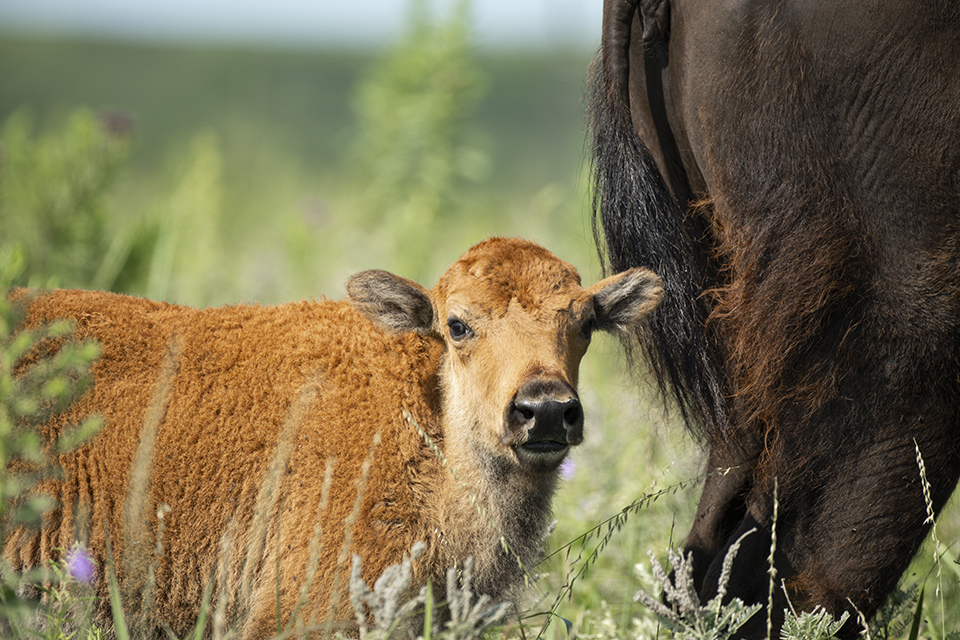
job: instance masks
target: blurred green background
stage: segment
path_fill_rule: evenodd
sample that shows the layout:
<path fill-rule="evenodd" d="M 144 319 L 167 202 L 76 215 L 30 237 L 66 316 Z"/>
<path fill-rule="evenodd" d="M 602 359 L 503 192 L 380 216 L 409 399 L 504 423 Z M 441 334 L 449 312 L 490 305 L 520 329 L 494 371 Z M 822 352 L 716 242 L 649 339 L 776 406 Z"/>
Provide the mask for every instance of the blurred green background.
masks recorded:
<path fill-rule="evenodd" d="M 407 269 L 405 275 L 432 280 L 469 245 L 489 234 L 535 234 L 543 229 L 564 240 L 565 257 L 596 277 L 584 211 L 582 93 L 590 52 L 582 49 L 531 53 L 478 53 L 454 32 L 425 50 L 415 45 L 426 25 L 412 25 L 407 36 L 379 57 L 374 53 L 209 46 L 177 46 L 0 35 L 0 113 L 6 157 L 1 220 L 9 234 L 13 218 L 53 216 L 40 204 L 26 205 L 10 183 L 31 170 L 10 175 L 22 154 L 56 155 L 56 139 L 78 135 L 77 109 L 84 106 L 112 138 L 109 151 L 74 149 L 76 164 L 99 153 L 106 184 L 98 193 L 103 228 L 96 233 L 98 258 L 116 235 L 138 236 L 141 246 L 114 288 L 192 304 L 217 304 L 240 298 L 270 302 L 310 295 L 338 295 L 340 283 L 351 270 L 372 267 Z M 172 223 L 182 228 L 165 242 L 178 245 L 162 286 L 149 287 L 142 267 L 145 227 Z M 405 215 L 444 227 L 443 242 L 432 242 L 430 229 L 407 230 L 394 239 L 397 198 L 411 197 L 416 188 L 431 190 L 438 200 Z M 86 277 L 58 271 L 54 273 L 63 285 L 82 286 Z M 32 264 L 41 248 L 31 245 L 27 252 Z M 112 287 L 110 270 L 96 284 Z M 58 163 L 50 156 L 32 162 Z"/>

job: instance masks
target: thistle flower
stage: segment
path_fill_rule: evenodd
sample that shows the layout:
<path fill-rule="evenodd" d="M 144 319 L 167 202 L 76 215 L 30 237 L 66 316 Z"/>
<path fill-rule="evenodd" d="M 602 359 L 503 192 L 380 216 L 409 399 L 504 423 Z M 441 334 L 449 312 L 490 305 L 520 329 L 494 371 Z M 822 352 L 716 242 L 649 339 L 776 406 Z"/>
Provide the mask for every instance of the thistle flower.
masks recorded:
<path fill-rule="evenodd" d="M 76 543 L 67 554 L 66 565 L 69 576 L 76 581 L 86 583 L 90 583 L 95 580 L 97 573 L 96 564 L 88 550 L 78 543 Z"/>

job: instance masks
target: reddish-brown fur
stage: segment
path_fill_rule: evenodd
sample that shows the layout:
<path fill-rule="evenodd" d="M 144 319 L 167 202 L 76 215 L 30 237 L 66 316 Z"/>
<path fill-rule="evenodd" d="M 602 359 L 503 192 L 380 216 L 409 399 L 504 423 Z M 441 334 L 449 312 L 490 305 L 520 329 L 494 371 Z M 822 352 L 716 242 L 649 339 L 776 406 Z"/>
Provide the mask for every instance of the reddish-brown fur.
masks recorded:
<path fill-rule="evenodd" d="M 225 534 L 232 540 L 228 585 L 214 585 L 214 601 L 222 587 L 230 594 L 233 623 L 245 618 L 242 637 L 265 637 L 275 630 L 278 582 L 284 619 L 290 615 L 310 572 L 311 540 L 321 526 L 319 565 L 301 621 L 353 620 L 346 592 L 352 553 L 360 556 L 368 584 L 421 540 L 427 548 L 414 565 L 416 585 L 431 579 L 440 589 L 446 569 L 472 555 L 476 561 L 476 591 L 507 598 L 522 576 L 518 560 L 528 567 L 537 560 L 562 452 L 525 449 L 535 438 L 536 424 L 516 425 L 531 380 L 550 387 L 549 394 L 576 405 L 576 375 L 592 326 L 615 332 L 629 331 L 659 300 L 658 280 L 639 269 L 584 290 L 573 267 L 532 243 L 495 238 L 473 248 L 451 267 L 432 291 L 386 272 L 363 272 L 348 282 L 349 301 L 300 301 L 273 307 L 248 305 L 195 309 L 107 293 L 81 291 L 17 292 L 11 296 L 28 310 L 24 328 L 66 317 L 76 322 L 75 340 L 95 339 L 101 344 L 101 357 L 92 365 L 93 385 L 70 409 L 41 427 L 47 443 L 85 415 L 100 413 L 106 426 L 89 444 L 58 458 L 65 477 L 41 485 L 61 503 L 45 515 L 42 530 L 17 529 L 4 546 L 4 558 L 20 570 L 54 560 L 77 539 L 86 541 L 102 569 L 109 535 L 127 606 L 136 611 L 159 525 L 157 511 L 166 504 L 154 592 L 156 620 L 182 634 L 196 619 L 205 588 L 218 569 Z M 139 505 L 127 506 L 139 446 L 150 439 L 148 409 L 152 402 L 162 407 L 152 452 L 143 513 L 149 529 L 144 536 L 127 518 Z M 572 426 L 564 415 L 566 434 L 552 435 L 570 446 L 579 443 L 579 423 Z M 469 336 L 452 339 L 451 317 L 469 325 Z M 255 530 L 258 504 L 267 509 L 262 544 Z M 100 570 L 101 613 L 107 613 L 107 585 Z M 272 465 L 281 470 L 275 488 L 264 483 Z M 457 477 L 438 459 L 426 439 L 437 445 Z M 322 495 L 327 465 L 333 472 L 329 495 Z M 164 389 L 164 366 L 172 383 Z"/>

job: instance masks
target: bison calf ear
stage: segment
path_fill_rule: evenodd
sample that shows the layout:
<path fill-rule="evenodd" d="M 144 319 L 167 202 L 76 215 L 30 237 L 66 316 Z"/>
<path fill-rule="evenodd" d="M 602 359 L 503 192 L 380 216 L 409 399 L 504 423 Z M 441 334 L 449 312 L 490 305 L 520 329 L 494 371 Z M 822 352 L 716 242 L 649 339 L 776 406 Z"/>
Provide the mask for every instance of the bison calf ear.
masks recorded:
<path fill-rule="evenodd" d="M 349 301 L 355 308 L 372 321 L 393 332 L 400 333 L 414 331 L 420 333 L 430 333 L 433 327 L 433 307 L 427 291 L 417 283 L 382 270 L 370 270 L 358 273 L 350 277 L 346 284 L 346 290 Z"/>
<path fill-rule="evenodd" d="M 639 325 L 641 320 L 658 306 L 662 297 L 662 284 L 660 278 L 652 272 L 643 268 L 633 268 L 605 279 L 589 288 L 588 292 L 592 294 L 598 329 L 615 334 L 631 334 Z"/>

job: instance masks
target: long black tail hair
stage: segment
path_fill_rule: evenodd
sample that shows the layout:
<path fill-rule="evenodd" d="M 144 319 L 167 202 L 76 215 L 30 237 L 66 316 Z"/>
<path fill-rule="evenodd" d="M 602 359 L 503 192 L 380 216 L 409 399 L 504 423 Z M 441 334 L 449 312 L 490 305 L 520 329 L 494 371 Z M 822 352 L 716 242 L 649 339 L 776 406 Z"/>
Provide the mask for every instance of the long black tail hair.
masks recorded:
<path fill-rule="evenodd" d="M 684 214 L 669 190 L 650 152 L 637 133 L 631 120 L 628 88 L 630 29 L 636 8 L 629 3 L 620 3 L 625 15 L 613 17 L 605 14 L 603 44 L 590 69 L 588 120 L 593 173 L 593 232 L 605 269 L 604 246 L 613 272 L 643 265 L 653 269 L 664 282 L 664 296 L 660 308 L 650 316 L 639 338 L 641 347 L 653 370 L 664 397 L 674 397 L 689 428 L 699 436 L 706 436 L 713 444 L 726 439 L 723 435 L 726 410 L 716 344 L 708 340 L 706 322 L 711 307 L 704 293 L 707 258 L 684 225 Z"/>

